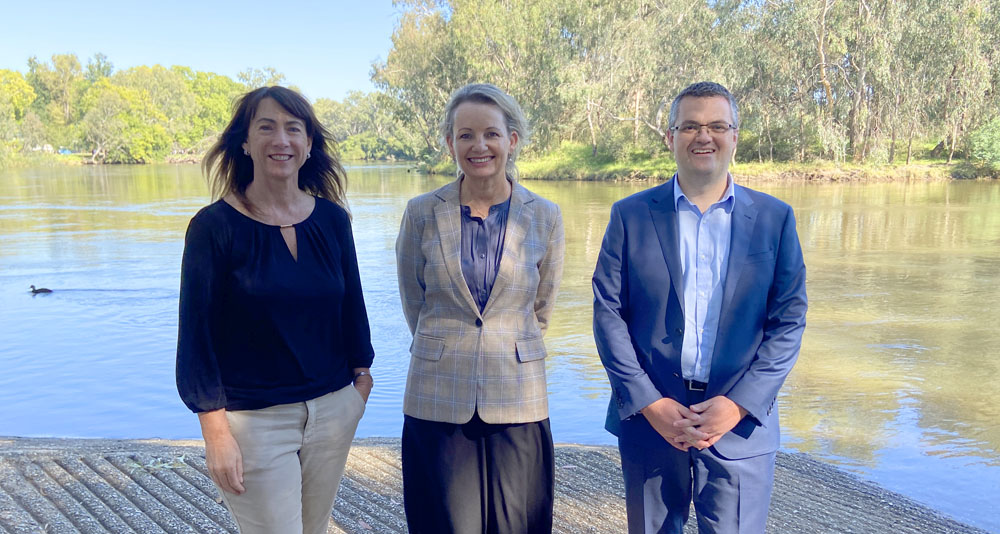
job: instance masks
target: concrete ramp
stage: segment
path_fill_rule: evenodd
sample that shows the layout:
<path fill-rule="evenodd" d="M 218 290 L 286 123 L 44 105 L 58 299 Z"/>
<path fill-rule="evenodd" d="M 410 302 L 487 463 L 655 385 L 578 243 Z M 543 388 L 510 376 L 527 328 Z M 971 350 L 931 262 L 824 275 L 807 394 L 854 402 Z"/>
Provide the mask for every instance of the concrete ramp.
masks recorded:
<path fill-rule="evenodd" d="M 201 441 L 40 439 L 0 438 L 0 534 L 71 533 L 237 533 L 207 474 Z M 986 533 L 945 517 L 902 496 L 887 491 L 803 455 L 779 453 L 768 533 L 882 533 L 911 534 Z M 624 490 L 616 448 L 572 445 L 556 445 L 555 533 L 625 533 Z M 356 439 L 328 532 L 357 534 L 406 532 L 402 503 L 402 487 L 398 439 Z M 692 519 L 685 532 L 696 533 Z"/>

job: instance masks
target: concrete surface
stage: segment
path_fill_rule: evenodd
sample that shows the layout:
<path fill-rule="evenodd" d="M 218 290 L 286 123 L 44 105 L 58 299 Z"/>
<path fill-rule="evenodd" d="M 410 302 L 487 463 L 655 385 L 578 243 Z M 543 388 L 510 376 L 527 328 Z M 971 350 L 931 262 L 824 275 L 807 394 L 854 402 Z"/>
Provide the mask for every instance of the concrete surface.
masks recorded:
<path fill-rule="evenodd" d="M 0 437 L 0 534 L 55 533 L 237 533 L 206 472 L 201 441 L 36 439 Z M 768 533 L 819 533 L 972 534 L 986 532 L 957 522 L 926 507 L 801 454 L 779 453 Z M 616 448 L 565 444 L 556 446 L 556 493 L 554 533 L 623 533 L 625 529 L 624 490 Z M 402 487 L 398 439 L 375 438 L 355 440 L 328 533 L 406 533 L 401 491 Z M 694 520 L 689 522 L 685 533 L 696 533 Z"/>

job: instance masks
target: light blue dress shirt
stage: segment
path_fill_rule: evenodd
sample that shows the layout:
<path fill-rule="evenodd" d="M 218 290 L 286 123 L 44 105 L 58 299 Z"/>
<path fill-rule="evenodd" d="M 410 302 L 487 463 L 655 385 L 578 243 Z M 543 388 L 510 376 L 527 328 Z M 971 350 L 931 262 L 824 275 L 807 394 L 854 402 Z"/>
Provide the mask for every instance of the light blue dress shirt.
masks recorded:
<path fill-rule="evenodd" d="M 734 188 L 731 176 L 727 177 L 728 185 L 725 194 L 704 213 L 685 196 L 675 176 L 674 181 L 674 198 L 677 214 L 681 265 L 683 276 L 683 304 L 685 319 L 681 362 L 683 378 L 703 382 L 708 382 L 718 331 L 731 238 L 732 213 L 734 204 Z"/>

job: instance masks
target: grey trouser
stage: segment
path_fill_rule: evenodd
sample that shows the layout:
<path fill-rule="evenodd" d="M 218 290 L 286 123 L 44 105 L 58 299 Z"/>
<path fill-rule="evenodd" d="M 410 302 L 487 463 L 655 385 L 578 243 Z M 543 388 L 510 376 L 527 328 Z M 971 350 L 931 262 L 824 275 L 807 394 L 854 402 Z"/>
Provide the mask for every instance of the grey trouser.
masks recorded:
<path fill-rule="evenodd" d="M 334 502 L 354 434 L 365 407 L 362 397 L 351 384 L 342 389 L 308 401 L 279 405 L 257 410 L 228 411 L 227 416 L 231 431 L 241 450 L 243 462 L 245 491 L 241 496 L 219 490 L 242 534 L 326 534 Z"/>

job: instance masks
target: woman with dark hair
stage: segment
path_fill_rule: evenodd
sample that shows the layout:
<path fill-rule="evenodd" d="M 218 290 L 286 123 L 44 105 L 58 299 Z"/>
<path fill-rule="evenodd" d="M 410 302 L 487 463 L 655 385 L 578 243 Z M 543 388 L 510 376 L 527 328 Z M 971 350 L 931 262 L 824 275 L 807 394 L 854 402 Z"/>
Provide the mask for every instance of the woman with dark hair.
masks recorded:
<path fill-rule="evenodd" d="M 198 414 L 204 436 L 207 468 L 242 533 L 325 533 L 353 437 L 373 384 L 369 368 L 374 357 L 349 217 L 344 205 L 344 175 L 327 132 L 318 121 L 309 103 L 297 93 L 283 87 L 262 87 L 240 98 L 234 116 L 206 157 L 203 166 L 217 201 L 198 212 L 188 227 L 182 264 L 176 385 L 185 404 Z"/>
<path fill-rule="evenodd" d="M 440 134 L 458 168 L 458 180 L 411 200 L 405 209 L 396 246 L 399 284 L 404 314 L 413 337 L 403 410 L 402 455 L 404 506 L 411 534 L 548 534 L 552 530 L 554 453 L 548 413 L 543 335 L 548 325 L 561 276 L 564 251 L 563 226 L 559 207 L 518 184 L 515 158 L 530 135 L 522 110 L 511 96 L 491 84 L 471 84 L 456 91 L 445 109 Z"/>

